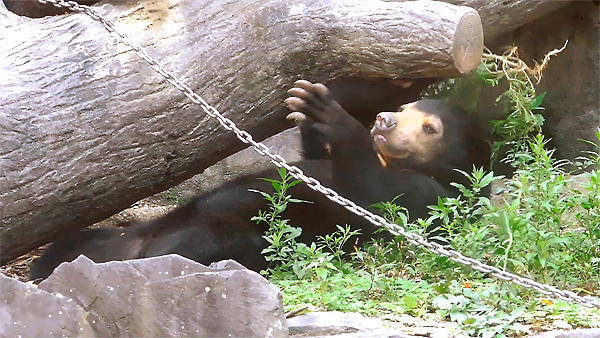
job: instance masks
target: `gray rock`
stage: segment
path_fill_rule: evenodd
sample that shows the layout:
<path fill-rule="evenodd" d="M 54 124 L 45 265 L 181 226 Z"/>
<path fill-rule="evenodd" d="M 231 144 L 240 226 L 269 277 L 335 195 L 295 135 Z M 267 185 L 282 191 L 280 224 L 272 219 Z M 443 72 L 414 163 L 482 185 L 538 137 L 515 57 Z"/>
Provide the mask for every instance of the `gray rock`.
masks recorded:
<path fill-rule="evenodd" d="M 115 336 L 127 337 L 133 334 L 135 319 L 133 315 L 136 305 L 135 301 L 138 297 L 138 292 L 148 283 L 148 279 L 130 264 L 122 261 L 97 264 L 81 254 L 77 259 L 69 263 L 63 263 L 55 269 L 51 276 L 39 285 L 40 289 L 56 294 L 60 294 L 72 299 L 89 313 L 88 321 L 98 336 Z"/>
<path fill-rule="evenodd" d="M 419 337 L 442 338 L 455 337 L 444 328 L 432 327 L 388 327 L 381 319 L 366 317 L 360 314 L 354 313 L 326 312 L 313 312 L 288 319 L 289 332 L 292 337 L 330 338 L 415 338 Z"/>
<path fill-rule="evenodd" d="M 280 294 L 276 288 L 267 282 L 258 273 L 248 270 L 231 270 L 218 273 L 202 273 L 149 284 L 151 292 L 145 295 L 144 301 L 153 305 L 146 307 L 145 312 L 154 308 L 153 312 L 142 317 L 154 320 L 154 327 L 143 324 L 136 336 L 163 336 L 178 337 L 182 336 L 221 337 L 287 337 L 287 331 Z"/>
<path fill-rule="evenodd" d="M 437 336 L 433 336 L 416 334 L 407 334 L 407 333 L 395 330 L 376 330 L 378 331 L 368 332 L 345 333 L 339 334 L 333 334 L 329 335 L 327 334 L 315 336 L 309 335 L 295 335 L 291 337 L 329 338 L 426 338 L 438 338 Z M 443 336 L 445 338 L 448 336 Z"/>
<path fill-rule="evenodd" d="M 213 263 L 208 267 L 197 262 L 175 254 L 166 255 L 142 259 L 129 260 L 128 263 L 150 281 L 154 282 L 195 273 L 216 272 L 231 270 L 237 270 L 246 269 L 244 266 L 232 260 L 226 260 Z"/>
<path fill-rule="evenodd" d="M 312 312 L 288 319 L 289 330 L 291 335 L 295 335 L 300 334 L 313 336 L 324 335 L 332 335 L 344 333 L 350 333 L 370 331 L 383 328 L 383 322 L 377 318 L 369 318 L 357 313 L 344 313 L 332 311 L 333 312 Z"/>
<path fill-rule="evenodd" d="M 87 321 L 85 311 L 71 299 L 61 296 L 56 296 L 32 286 L 0 274 L 0 337 L 55 337 L 72 336 L 94 337 L 94 332 Z"/>
<path fill-rule="evenodd" d="M 223 260 L 218 262 L 214 262 L 210 264 L 208 268 L 212 269 L 214 271 L 235 270 L 247 269 L 243 266 L 243 265 L 233 260 L 229 259 L 230 260 Z"/>
<path fill-rule="evenodd" d="M 579 329 L 567 331 L 562 330 L 550 331 L 530 338 L 600 338 L 600 329 Z"/>
<path fill-rule="evenodd" d="M 70 263 L 62 263 L 48 279 L 40 284 L 40 289 L 55 293 L 61 293 L 83 307 L 89 314 L 87 319 L 97 336 L 142 337 L 179 337 L 183 336 L 210 337 L 286 337 L 288 332 L 284 316 L 281 295 L 277 289 L 257 273 L 246 269 L 240 269 L 241 265 L 228 262 L 218 264 L 213 269 L 176 255 L 169 255 L 145 259 L 97 264 L 82 255 Z"/>

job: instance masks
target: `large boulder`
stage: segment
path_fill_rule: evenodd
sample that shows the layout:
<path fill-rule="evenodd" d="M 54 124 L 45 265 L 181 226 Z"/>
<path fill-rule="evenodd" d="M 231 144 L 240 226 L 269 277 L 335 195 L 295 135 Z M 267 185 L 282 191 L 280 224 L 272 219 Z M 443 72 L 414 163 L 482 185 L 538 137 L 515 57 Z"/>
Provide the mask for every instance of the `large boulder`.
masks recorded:
<path fill-rule="evenodd" d="M 50 277 L 41 283 L 38 290 L 16 280 L 6 281 L 7 277 L 2 277 L 2 299 L 6 299 L 0 306 L 0 315 L 5 323 L 0 323 L 0 336 L 48 336 L 58 333 L 62 336 L 113 337 L 287 337 L 288 333 L 280 291 L 260 275 L 232 261 L 224 261 L 208 267 L 177 255 L 167 255 L 153 258 L 97 264 L 82 255 L 72 262 L 61 264 Z"/>
<path fill-rule="evenodd" d="M 59 294 L 55 295 L 38 289 L 33 285 L 26 284 L 0 273 L 0 337 L 53 337 L 75 336 L 94 337 L 94 331 L 86 319 L 86 311 L 69 298 Z"/>

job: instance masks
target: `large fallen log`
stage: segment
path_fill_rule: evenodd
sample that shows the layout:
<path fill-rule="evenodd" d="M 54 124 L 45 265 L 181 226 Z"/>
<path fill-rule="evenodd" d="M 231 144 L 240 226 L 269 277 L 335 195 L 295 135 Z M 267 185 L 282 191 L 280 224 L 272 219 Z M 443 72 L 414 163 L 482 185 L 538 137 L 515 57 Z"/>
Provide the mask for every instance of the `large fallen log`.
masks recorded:
<path fill-rule="evenodd" d="M 503 33 L 511 31 L 538 18 L 569 4 L 572 0 L 554 1 L 508 0 L 440 0 L 444 2 L 460 6 L 467 6 L 476 10 L 483 19 L 483 23 L 485 38 L 488 41 Z M 58 8 L 49 3 L 43 4 L 35 0 L 24 1 L 20 0 L 3 0 L 10 11 L 20 15 L 24 15 L 30 17 L 41 17 L 49 15 L 58 15 L 69 11 L 62 8 Z M 91 4 L 99 2 L 98 0 L 77 0 L 78 3 L 85 4 Z M 397 2 L 410 0 L 395 0 Z M 0 8 L 3 4 L 0 0 Z"/>
<path fill-rule="evenodd" d="M 472 7 L 477 11 L 482 19 L 483 28 L 486 41 L 490 41 L 501 34 L 509 32 L 549 13 L 569 4 L 572 0 L 560 1 L 542 1 L 520 0 L 442 0 L 445 2 L 457 5 Z"/>
<path fill-rule="evenodd" d="M 4 263 L 52 239 L 61 231 L 71 231 L 104 219 L 142 198 L 177 184 L 244 146 L 233 134 L 225 131 L 152 70 L 97 22 L 82 13 L 35 19 L 18 17 L 0 7 L 2 38 L 0 45 L 0 166 L 0 262 Z M 297 79 L 340 82 L 343 77 L 397 79 L 454 76 L 471 69 L 477 64 L 482 42 L 478 17 L 472 9 L 437 2 L 321 1 L 317 5 L 307 0 L 286 1 L 250 0 L 245 2 L 176 0 L 149 2 L 120 2 L 95 6 L 100 12 L 116 22 L 116 29 L 128 34 L 216 108 L 260 140 L 289 127 L 284 118 L 287 112 L 282 103 L 287 88 Z"/>

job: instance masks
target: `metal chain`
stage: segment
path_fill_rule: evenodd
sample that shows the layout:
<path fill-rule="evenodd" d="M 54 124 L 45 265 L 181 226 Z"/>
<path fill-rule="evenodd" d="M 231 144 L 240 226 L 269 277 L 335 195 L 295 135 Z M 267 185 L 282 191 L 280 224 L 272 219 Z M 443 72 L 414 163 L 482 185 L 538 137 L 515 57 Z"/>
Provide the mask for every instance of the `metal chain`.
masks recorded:
<path fill-rule="evenodd" d="M 132 42 L 128 36 L 117 31 L 113 23 L 88 6 L 79 4 L 73 1 L 57 0 L 37 0 L 42 3 L 50 3 L 57 7 L 69 8 L 74 11 L 85 13 L 95 20 L 101 22 L 109 32 L 116 34 L 122 42 L 131 47 L 136 54 L 147 62 L 152 68 L 183 93 L 193 102 L 200 105 L 206 114 L 217 119 L 224 128 L 234 132 L 241 141 L 251 145 L 261 155 L 269 157 L 276 166 L 285 168 L 294 178 L 304 181 L 310 188 L 323 194 L 331 200 L 343 206 L 350 211 L 365 218 L 373 224 L 385 228 L 394 235 L 403 235 L 411 244 L 423 246 L 433 253 L 448 257 L 452 261 L 466 265 L 481 272 L 490 274 L 499 279 L 512 282 L 521 286 L 531 288 L 545 295 L 552 295 L 563 300 L 571 302 L 577 302 L 587 307 L 593 307 L 600 308 L 600 301 L 590 296 L 582 297 L 571 291 L 561 290 L 549 285 L 539 283 L 531 279 L 520 276 L 480 262 L 472 258 L 465 256 L 454 250 L 445 249 L 441 244 L 428 242 L 425 238 L 417 234 L 407 232 L 403 227 L 387 222 L 384 218 L 369 211 L 359 206 L 353 202 L 341 196 L 333 190 L 324 186 L 317 180 L 304 174 L 301 169 L 287 163 L 285 159 L 279 155 L 272 153 L 264 144 L 254 141 L 251 135 L 247 132 L 238 128 L 233 121 L 225 117 L 171 73 L 167 71 L 141 47 Z M 199 126 L 198 126 L 188 134 L 193 134 Z"/>

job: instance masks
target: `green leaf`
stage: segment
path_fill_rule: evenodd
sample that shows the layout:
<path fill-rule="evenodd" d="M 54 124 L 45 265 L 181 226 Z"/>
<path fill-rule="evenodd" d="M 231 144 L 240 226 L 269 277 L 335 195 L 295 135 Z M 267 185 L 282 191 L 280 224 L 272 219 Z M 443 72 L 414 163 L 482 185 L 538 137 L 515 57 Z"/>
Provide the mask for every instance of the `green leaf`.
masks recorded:
<path fill-rule="evenodd" d="M 476 318 L 473 318 L 472 317 L 465 319 L 463 322 L 463 324 L 468 325 L 474 324 L 476 322 Z"/>
<path fill-rule="evenodd" d="M 450 312 L 450 317 L 451 321 L 455 322 L 462 323 L 467 319 L 467 315 L 466 314 L 462 312 L 457 310 L 454 310 Z"/>
<path fill-rule="evenodd" d="M 532 111 L 534 109 L 542 109 L 544 108 L 540 108 L 540 106 L 547 92 L 543 92 L 543 93 L 536 97 L 533 101 L 531 107 Z"/>
<path fill-rule="evenodd" d="M 309 203 L 311 204 L 315 202 L 303 200 L 298 199 L 290 198 L 288 202 L 295 203 Z"/>
<path fill-rule="evenodd" d="M 417 301 L 415 297 L 410 295 L 404 294 L 401 299 L 403 302 L 405 306 L 405 310 L 408 311 L 409 311 L 417 307 Z"/>

